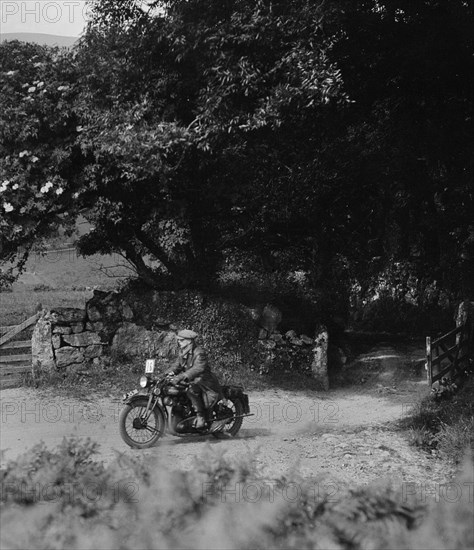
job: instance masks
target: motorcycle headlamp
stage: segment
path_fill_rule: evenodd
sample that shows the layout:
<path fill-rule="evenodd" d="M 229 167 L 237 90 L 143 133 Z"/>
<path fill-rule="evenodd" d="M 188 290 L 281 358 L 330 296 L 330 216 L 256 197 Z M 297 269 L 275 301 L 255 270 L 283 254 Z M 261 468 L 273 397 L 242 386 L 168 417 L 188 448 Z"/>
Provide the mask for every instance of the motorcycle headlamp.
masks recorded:
<path fill-rule="evenodd" d="M 140 379 L 139 384 L 142 388 L 146 388 L 148 384 L 148 377 L 146 376 L 142 376 Z"/>

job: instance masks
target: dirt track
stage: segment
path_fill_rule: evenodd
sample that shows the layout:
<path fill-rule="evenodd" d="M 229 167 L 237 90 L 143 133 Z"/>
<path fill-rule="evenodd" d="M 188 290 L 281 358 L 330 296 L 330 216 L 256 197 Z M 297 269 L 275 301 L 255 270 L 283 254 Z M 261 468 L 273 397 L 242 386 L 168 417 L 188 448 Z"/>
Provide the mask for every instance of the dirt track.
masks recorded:
<path fill-rule="evenodd" d="M 414 369 L 417 360 L 422 359 L 423 349 L 396 349 L 389 345 L 376 347 L 369 353 L 358 358 L 359 363 L 374 365 L 374 374 L 365 384 L 320 393 L 273 390 L 250 394 L 251 410 L 256 416 L 246 418 L 238 438 L 230 440 L 217 440 L 211 437 L 178 438 L 167 436 L 157 447 L 144 451 L 131 450 L 122 441 L 118 432 L 118 416 L 122 405 L 120 399 L 102 397 L 87 401 L 76 399 L 51 398 L 35 390 L 21 388 L 1 391 L 1 424 L 0 447 L 3 452 L 2 465 L 42 440 L 51 448 L 59 444 L 64 436 L 89 437 L 100 444 L 100 461 L 109 462 L 122 453 L 129 456 L 151 455 L 161 457 L 175 468 L 192 469 L 194 459 L 209 445 L 236 456 L 245 456 L 256 450 L 258 464 L 266 474 L 277 477 L 297 465 L 302 475 L 343 483 L 363 483 L 382 478 L 389 478 L 393 481 L 412 481 L 420 484 L 444 482 L 449 471 L 440 460 L 420 452 L 408 444 L 408 436 L 395 425 L 428 391 L 422 369 Z"/>

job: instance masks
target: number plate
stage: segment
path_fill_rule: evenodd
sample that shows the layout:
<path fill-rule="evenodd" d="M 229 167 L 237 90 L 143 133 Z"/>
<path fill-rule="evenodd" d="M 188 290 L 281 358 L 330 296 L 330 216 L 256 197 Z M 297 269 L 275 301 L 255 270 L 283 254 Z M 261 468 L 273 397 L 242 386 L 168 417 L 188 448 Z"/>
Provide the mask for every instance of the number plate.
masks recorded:
<path fill-rule="evenodd" d="M 149 374 L 154 372 L 155 366 L 155 360 L 153 359 L 148 359 L 147 361 L 146 359 L 145 373 Z"/>
<path fill-rule="evenodd" d="M 128 392 L 123 395 L 123 400 L 125 401 L 134 395 L 138 393 L 138 390 L 136 389 L 133 390 Z"/>

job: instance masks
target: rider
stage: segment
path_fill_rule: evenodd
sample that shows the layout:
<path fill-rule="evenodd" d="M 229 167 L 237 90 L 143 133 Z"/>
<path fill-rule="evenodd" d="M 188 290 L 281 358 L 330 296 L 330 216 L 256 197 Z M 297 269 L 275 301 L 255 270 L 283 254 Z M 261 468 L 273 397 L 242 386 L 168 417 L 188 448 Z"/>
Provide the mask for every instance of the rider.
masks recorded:
<path fill-rule="evenodd" d="M 191 382 L 186 393 L 190 400 L 196 412 L 196 420 L 194 426 L 197 428 L 202 428 L 206 425 L 205 414 L 205 408 L 203 397 L 203 392 L 207 392 L 216 394 L 220 394 L 220 385 L 215 375 L 211 372 L 205 350 L 200 346 L 196 345 L 195 339 L 199 335 L 194 331 L 185 329 L 178 332 L 177 337 L 179 348 L 179 356 L 177 361 L 167 373 L 175 375 L 172 380 L 172 384 L 178 384 L 183 381 Z"/>

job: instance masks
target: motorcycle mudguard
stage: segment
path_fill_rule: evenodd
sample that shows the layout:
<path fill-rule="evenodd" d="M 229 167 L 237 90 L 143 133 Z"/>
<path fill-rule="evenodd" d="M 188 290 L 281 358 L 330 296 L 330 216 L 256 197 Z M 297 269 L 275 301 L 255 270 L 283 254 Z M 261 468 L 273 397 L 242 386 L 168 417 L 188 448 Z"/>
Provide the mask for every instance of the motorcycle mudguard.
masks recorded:
<path fill-rule="evenodd" d="M 147 401 L 148 403 L 149 398 L 149 394 L 145 392 L 138 392 L 125 401 L 125 405 L 130 405 L 138 401 Z M 158 409 L 161 413 L 166 422 L 168 422 L 168 414 L 165 407 L 164 407 L 157 401 L 154 408 Z"/>
<path fill-rule="evenodd" d="M 143 390 L 139 390 L 135 392 L 137 393 L 129 392 L 125 398 L 124 396 L 123 403 L 129 405 L 130 404 L 138 399 L 144 399 L 148 400 L 149 396 L 149 393 Z"/>
<path fill-rule="evenodd" d="M 244 393 L 244 388 L 241 386 L 237 386 L 233 385 L 231 386 L 223 386 L 222 390 L 224 397 L 231 400 L 234 399 L 239 399 L 242 403 L 244 411 L 244 415 L 250 413 L 249 399 L 247 394 Z"/>

